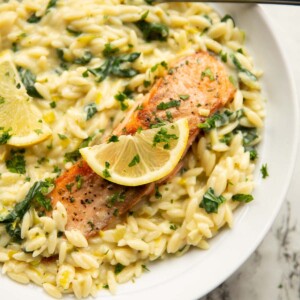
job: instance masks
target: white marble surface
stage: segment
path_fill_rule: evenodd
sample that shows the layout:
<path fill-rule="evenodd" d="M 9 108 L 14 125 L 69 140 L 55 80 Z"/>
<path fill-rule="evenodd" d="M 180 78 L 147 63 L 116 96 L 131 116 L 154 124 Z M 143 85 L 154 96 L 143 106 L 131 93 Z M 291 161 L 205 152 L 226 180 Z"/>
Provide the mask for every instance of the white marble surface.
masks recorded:
<path fill-rule="evenodd" d="M 292 181 L 284 203 L 280 213 L 277 218 L 270 231 L 256 251 L 232 276 L 220 286 L 200 300 L 300 300 L 300 223 L 300 184 L 298 181 L 300 177 L 300 147 L 298 151 L 298 156 Z M 297 89 L 298 95 L 300 95 L 300 7 L 290 6 L 275 6 L 263 5 L 271 20 L 275 30 L 285 48 L 288 60 L 292 70 Z"/>

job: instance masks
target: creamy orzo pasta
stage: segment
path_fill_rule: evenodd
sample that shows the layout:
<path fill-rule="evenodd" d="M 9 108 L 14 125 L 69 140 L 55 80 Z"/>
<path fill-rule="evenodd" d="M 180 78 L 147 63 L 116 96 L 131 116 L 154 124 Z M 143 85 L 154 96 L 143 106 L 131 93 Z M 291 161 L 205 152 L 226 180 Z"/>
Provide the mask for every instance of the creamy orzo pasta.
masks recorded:
<path fill-rule="evenodd" d="M 207 50 L 226 66 L 230 80 L 236 88 L 234 99 L 202 124 L 202 131 L 186 155 L 183 168 L 178 174 L 158 188 L 153 195 L 132 209 L 123 220 L 108 230 L 100 231 L 98 235 L 87 240 L 80 231 L 66 230 L 67 216 L 65 207 L 59 202 L 50 213 L 45 215 L 33 205 L 19 218 L 8 224 L 0 224 L 0 261 L 3 265 L 2 271 L 14 280 L 25 284 L 32 282 L 43 287 L 51 296 L 58 298 L 67 293 L 74 293 L 78 299 L 97 294 L 98 290 L 108 289 L 115 294 L 118 283 L 123 283 L 140 276 L 151 267 L 150 261 L 163 259 L 169 255 L 183 255 L 192 247 L 208 249 L 208 240 L 214 236 L 222 226 L 233 226 L 233 210 L 242 202 L 250 202 L 254 184 L 253 174 L 257 155 L 256 145 L 260 142 L 264 116 L 264 100 L 261 94 L 259 79 L 262 73 L 253 67 L 252 58 L 245 47 L 245 33 L 236 26 L 232 16 L 221 16 L 208 5 L 184 3 L 151 5 L 141 0 L 49 0 L 24 1 L 9 0 L 0 2 L 0 51 L 9 50 L 27 92 L 42 113 L 43 121 L 51 128 L 52 136 L 39 144 L 24 148 L 17 148 L 4 144 L 0 146 L 0 221 L 15 208 L 16 204 L 25 199 L 30 188 L 38 181 L 43 181 L 46 190 L 60 173 L 69 168 L 80 158 L 79 147 L 100 143 L 121 121 L 136 101 L 148 93 L 156 79 L 162 76 L 174 58 Z M 139 53 L 138 57 L 127 58 L 124 63 L 125 69 L 115 71 L 99 70 L 112 56 Z"/>

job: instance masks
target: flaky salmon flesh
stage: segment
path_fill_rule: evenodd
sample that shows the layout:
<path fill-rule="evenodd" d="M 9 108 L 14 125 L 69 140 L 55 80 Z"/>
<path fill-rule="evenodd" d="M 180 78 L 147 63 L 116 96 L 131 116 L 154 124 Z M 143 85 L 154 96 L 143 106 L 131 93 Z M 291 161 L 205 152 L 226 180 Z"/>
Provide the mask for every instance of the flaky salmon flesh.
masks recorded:
<path fill-rule="evenodd" d="M 199 133 L 199 123 L 203 122 L 210 116 L 233 98 L 235 89 L 230 81 L 224 65 L 213 56 L 206 52 L 200 52 L 182 57 L 173 62 L 162 78 L 158 79 L 141 103 L 137 103 L 138 110 L 132 109 L 121 124 L 114 130 L 113 134 L 118 135 L 134 134 L 139 128 L 148 129 L 155 124 L 163 122 L 172 122 L 184 118 L 188 119 L 189 129 L 189 139 L 185 154 Z M 108 181 L 93 172 L 84 160 L 81 160 L 65 172 L 56 180 L 54 190 L 49 194 L 53 208 L 59 200 L 66 209 L 68 215 L 67 230 L 79 230 L 88 238 L 109 227 L 118 217 L 123 215 L 144 197 L 152 194 L 155 188 L 155 182 L 135 187 L 122 186 Z M 161 103 L 168 103 L 175 100 L 180 101 L 180 105 L 161 110 Z M 170 175 L 158 183 L 160 184 L 168 179 Z M 180 164 L 175 170 L 180 170 Z"/>

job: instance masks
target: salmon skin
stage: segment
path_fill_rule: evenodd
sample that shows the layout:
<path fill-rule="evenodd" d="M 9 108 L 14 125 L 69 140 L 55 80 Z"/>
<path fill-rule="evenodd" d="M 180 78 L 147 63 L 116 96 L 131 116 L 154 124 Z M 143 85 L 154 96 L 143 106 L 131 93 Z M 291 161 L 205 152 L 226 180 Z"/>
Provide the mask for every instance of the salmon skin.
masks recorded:
<path fill-rule="evenodd" d="M 235 91 L 234 87 L 229 80 L 228 75 L 223 64 L 214 57 L 206 52 L 199 52 L 176 60 L 163 77 L 156 81 L 149 93 L 141 103 L 137 103 L 139 110 L 132 109 L 122 123 L 114 130 L 113 134 L 120 135 L 134 134 L 139 128 L 146 129 L 163 122 L 173 122 L 182 118 L 187 118 L 189 125 L 189 141 L 185 153 L 199 133 L 198 125 L 232 99 Z M 78 229 L 88 238 L 94 235 L 101 230 L 106 228 L 114 221 L 117 216 L 122 216 L 145 196 L 149 196 L 154 191 L 155 183 L 134 187 L 123 186 L 107 181 L 92 171 L 85 161 L 81 160 L 68 170 L 63 173 L 56 181 L 55 187 L 49 195 L 53 206 L 59 201 L 65 206 L 68 215 L 67 230 Z M 163 180 L 168 180 L 169 176 Z"/>

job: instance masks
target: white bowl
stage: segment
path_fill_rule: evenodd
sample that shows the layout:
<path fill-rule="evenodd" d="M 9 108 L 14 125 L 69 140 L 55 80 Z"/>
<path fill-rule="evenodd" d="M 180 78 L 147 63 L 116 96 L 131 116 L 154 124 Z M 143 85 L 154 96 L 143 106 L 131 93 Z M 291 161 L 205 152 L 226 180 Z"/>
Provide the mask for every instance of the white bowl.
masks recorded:
<path fill-rule="evenodd" d="M 265 74 L 263 81 L 264 93 L 268 98 L 266 124 L 263 141 L 260 150 L 256 173 L 256 188 L 254 193 L 255 201 L 238 209 L 235 213 L 235 223 L 233 229 L 225 229 L 210 242 L 211 247 L 209 251 L 193 250 L 179 258 L 172 258 L 149 265 L 152 271 L 146 273 L 133 284 L 129 283 L 119 286 L 117 295 L 113 296 L 100 292 L 97 298 L 101 299 L 126 300 L 151 300 L 155 299 L 178 300 L 190 300 L 199 298 L 213 289 L 227 278 L 246 260 L 259 244 L 271 226 L 280 208 L 286 194 L 295 161 L 298 135 L 297 105 L 295 89 L 292 82 L 291 73 L 287 65 L 280 42 L 276 39 L 266 16 L 261 7 L 257 5 L 231 5 L 213 5 L 222 14 L 229 14 L 233 16 L 238 26 L 246 31 L 248 48 L 255 61 L 255 65 L 264 70 Z M 0 288 L 1 298 L 13 300 L 24 299 L 38 300 L 45 299 L 51 299 L 41 289 L 33 285 L 27 286 L 19 285 L 0 275 Z M 262 163 L 267 163 L 270 176 L 262 181 L 259 170 Z"/>

